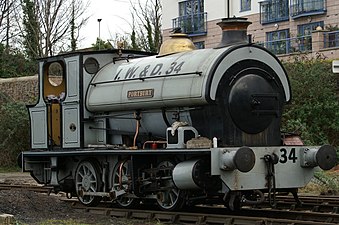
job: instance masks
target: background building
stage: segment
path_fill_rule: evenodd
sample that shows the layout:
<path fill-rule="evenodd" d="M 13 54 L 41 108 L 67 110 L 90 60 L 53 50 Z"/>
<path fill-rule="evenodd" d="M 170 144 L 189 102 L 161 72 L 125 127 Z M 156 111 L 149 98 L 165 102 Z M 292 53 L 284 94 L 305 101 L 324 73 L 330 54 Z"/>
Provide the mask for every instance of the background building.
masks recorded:
<path fill-rule="evenodd" d="M 198 48 L 211 48 L 216 46 L 219 42 L 221 38 L 221 29 L 216 24 L 221 18 L 232 17 L 245 17 L 252 22 L 248 29 L 248 34 L 251 34 L 253 42 L 259 43 L 269 49 L 280 57 L 287 57 L 293 54 L 298 54 L 302 52 L 315 54 L 331 58 L 339 58 L 339 0 L 232 0 L 162 0 L 163 12 L 163 31 L 164 41 L 168 38 L 173 28 L 180 27 L 184 33 L 187 33 Z"/>

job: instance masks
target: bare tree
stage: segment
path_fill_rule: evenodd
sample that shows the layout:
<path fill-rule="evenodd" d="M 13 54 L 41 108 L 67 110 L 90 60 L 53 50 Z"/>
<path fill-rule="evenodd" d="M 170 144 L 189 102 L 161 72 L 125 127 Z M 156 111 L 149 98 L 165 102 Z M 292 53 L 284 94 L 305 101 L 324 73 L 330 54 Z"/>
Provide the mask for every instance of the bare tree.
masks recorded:
<path fill-rule="evenodd" d="M 89 8 L 90 4 L 89 0 L 72 0 L 71 26 L 71 30 L 70 34 L 71 38 L 70 37 L 71 43 L 71 50 L 73 51 L 77 49 L 77 44 L 81 41 L 80 36 L 80 30 L 86 25 L 89 18 L 89 16 L 84 16 L 85 11 Z"/>
<path fill-rule="evenodd" d="M 6 49 L 8 49 L 10 40 L 13 35 L 12 36 L 11 30 L 13 26 L 12 20 L 13 12 L 16 6 L 16 1 L 14 0 L 0 0 L 0 14 L 1 12 L 0 19 L 0 30 L 1 42 L 5 42 Z"/>
<path fill-rule="evenodd" d="M 88 18 L 83 18 L 83 14 L 89 6 L 89 2 L 80 0 L 23 0 L 24 3 L 28 3 L 35 8 L 31 9 L 32 14 L 28 15 L 24 4 L 23 5 L 24 19 L 24 26 L 21 26 L 21 29 L 26 35 L 29 31 L 29 29 L 34 28 L 38 25 L 37 29 L 32 29 L 29 38 L 34 40 L 30 42 L 34 44 L 34 46 L 25 45 L 26 47 L 36 53 L 36 57 L 44 57 L 53 55 L 61 51 L 65 51 L 71 48 L 75 50 L 77 41 L 79 37 L 79 31 L 85 24 Z M 37 51 L 34 50 L 38 47 Z"/>
<path fill-rule="evenodd" d="M 152 52 L 158 52 L 159 49 L 162 42 L 161 30 L 161 26 L 162 8 L 159 0 L 147 0 L 144 4 L 139 0 L 137 4 L 134 4 L 130 1 L 132 8 L 132 12 L 131 10 L 133 21 L 132 32 L 131 36 L 132 46 L 138 46 L 140 49 Z"/>
<path fill-rule="evenodd" d="M 0 9 L 1 13 L 0 18 L 0 30 L 1 28 L 0 33 L 2 34 L 5 29 L 4 25 L 6 22 L 7 18 L 9 14 L 11 3 L 9 0 L 0 0 Z"/>

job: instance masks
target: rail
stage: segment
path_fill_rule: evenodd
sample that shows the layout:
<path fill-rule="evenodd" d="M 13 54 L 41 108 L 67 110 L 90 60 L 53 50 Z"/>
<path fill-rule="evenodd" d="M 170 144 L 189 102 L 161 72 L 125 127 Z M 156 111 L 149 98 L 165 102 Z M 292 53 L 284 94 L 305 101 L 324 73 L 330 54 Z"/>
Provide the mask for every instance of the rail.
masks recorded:
<path fill-rule="evenodd" d="M 74 199 L 64 199 L 65 201 L 69 201 L 76 210 L 82 210 L 96 215 L 100 214 L 114 217 L 135 219 L 151 221 L 152 220 L 168 223 L 201 224 L 227 224 L 231 225 L 240 224 L 265 224 L 278 225 L 285 224 L 304 225 L 308 224 L 317 225 L 328 225 L 339 224 L 339 215 L 338 211 L 327 212 L 311 211 L 303 207 L 295 208 L 281 208 L 281 201 L 286 201 L 286 205 L 293 205 L 292 201 L 294 201 L 292 196 L 277 196 L 278 204 L 279 209 L 265 208 L 258 208 L 244 207 L 238 211 L 231 211 L 222 206 L 217 205 L 209 206 L 203 205 L 186 207 L 182 212 L 172 212 L 158 211 L 154 205 L 142 205 L 142 209 L 130 209 L 112 208 L 112 202 L 104 202 L 98 207 L 86 207 L 82 205 Z M 304 202 L 310 202 L 307 204 L 313 204 L 315 208 L 323 205 L 330 204 L 334 206 L 338 206 L 339 196 L 300 196 L 301 200 Z"/>
<path fill-rule="evenodd" d="M 263 42 L 260 42 L 257 44 L 266 48 L 276 55 L 296 53 L 306 52 L 310 52 L 313 50 L 312 47 L 313 42 L 312 37 L 312 35 L 304 35 L 306 36 L 301 36 L 290 38 L 280 39 Z M 324 49 L 333 48 L 339 48 L 339 30 L 335 31 L 332 31 L 324 32 L 323 36 L 323 40 L 320 41 L 320 48 Z"/>
<path fill-rule="evenodd" d="M 187 34 L 190 36 L 203 35 L 207 33 L 207 15 L 206 11 L 201 13 L 196 13 L 194 14 L 181 16 L 176 18 L 172 20 L 173 28 L 177 28 L 180 27 L 182 32 Z"/>
<path fill-rule="evenodd" d="M 63 198 L 60 200 L 69 201 L 74 209 L 79 210 L 83 210 L 88 213 L 96 215 L 105 215 L 109 217 L 126 218 L 144 220 L 156 220 L 169 223 L 200 224 L 252 224 L 267 224 L 276 225 L 287 224 L 304 225 L 308 224 L 317 225 L 330 225 L 339 224 L 339 214 L 338 210 L 339 204 L 339 196 L 300 196 L 301 201 L 305 204 L 310 204 L 314 205 L 314 209 L 327 205 L 332 205 L 334 210 L 331 212 L 322 212 L 315 210 L 310 211 L 302 207 L 297 210 L 293 208 L 286 209 L 279 208 L 281 201 L 288 205 L 293 205 L 294 199 L 290 196 L 277 196 L 278 203 L 277 206 L 279 209 L 265 208 L 258 208 L 244 207 L 238 211 L 231 211 L 222 206 L 215 205 L 211 206 L 202 205 L 186 208 L 181 212 L 168 212 L 155 210 L 155 205 L 142 205 L 143 209 L 126 209 L 112 208 L 112 202 L 102 202 L 100 207 L 86 207 L 82 205 L 74 198 L 70 199 Z M 43 193 L 50 193 L 53 188 L 42 186 L 22 185 L 0 184 L 0 190 L 23 189 Z"/>
<path fill-rule="evenodd" d="M 261 209 L 243 209 L 239 211 L 233 212 L 221 207 L 207 207 L 203 206 L 199 207 L 191 207 L 183 212 L 167 212 L 154 210 L 149 208 L 144 210 L 136 209 L 124 209 L 100 207 L 86 207 L 72 203 L 74 209 L 79 210 L 83 210 L 86 212 L 96 215 L 105 215 L 113 217 L 146 220 L 148 221 L 153 220 L 169 223 L 200 224 L 227 224 L 231 225 L 240 224 L 264 224 L 279 225 L 283 224 L 306 225 L 333 225 L 339 223 L 339 215 L 331 213 L 303 212 L 283 210 Z"/>
<path fill-rule="evenodd" d="M 290 8 L 290 14 L 293 19 L 295 19 L 301 17 L 315 15 L 322 14 L 326 12 L 326 0 L 303 0 L 301 1 L 292 1 Z"/>
<path fill-rule="evenodd" d="M 49 194 L 53 191 L 53 187 L 40 186 L 26 185 L 22 185 L 4 184 L 0 184 L 0 190 L 23 190 L 33 191 L 39 193 L 45 193 Z"/>

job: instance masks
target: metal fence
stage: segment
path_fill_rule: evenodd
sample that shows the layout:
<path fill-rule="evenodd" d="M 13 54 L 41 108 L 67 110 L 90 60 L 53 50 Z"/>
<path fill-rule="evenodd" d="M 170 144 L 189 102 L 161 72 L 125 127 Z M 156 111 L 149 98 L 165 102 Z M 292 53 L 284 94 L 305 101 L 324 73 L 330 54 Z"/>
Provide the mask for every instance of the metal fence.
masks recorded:
<path fill-rule="evenodd" d="M 266 48 L 272 52 L 272 53 L 277 55 L 284 54 L 289 54 L 299 52 L 308 52 L 312 51 L 312 35 L 306 35 L 304 36 L 299 36 L 301 37 L 282 39 L 276 40 L 258 43 L 260 45 Z M 326 32 L 322 35 L 324 35 L 323 43 L 323 47 L 324 49 L 329 48 L 339 48 L 339 30 L 337 31 Z"/>
<path fill-rule="evenodd" d="M 273 54 L 279 55 L 282 54 L 288 54 L 298 52 L 305 52 L 312 51 L 312 36 L 310 35 L 307 35 L 303 36 L 299 36 L 301 37 L 283 39 L 270 41 L 260 43 L 258 44 L 270 50 Z"/>
<path fill-rule="evenodd" d="M 205 11 L 204 13 L 200 13 L 189 15 L 181 16 L 176 18 L 172 20 L 173 28 L 175 28 L 180 27 L 183 33 L 185 33 L 192 36 L 195 35 L 199 35 L 206 34 L 207 32 L 207 28 L 206 24 L 207 18 L 207 14 Z"/>
<path fill-rule="evenodd" d="M 290 7 L 290 11 L 291 17 L 296 17 L 296 16 L 310 13 L 317 12 L 324 12 L 326 9 L 326 0 L 301 0 L 303 1 L 298 1 L 298 2 L 294 4 L 292 3 Z"/>

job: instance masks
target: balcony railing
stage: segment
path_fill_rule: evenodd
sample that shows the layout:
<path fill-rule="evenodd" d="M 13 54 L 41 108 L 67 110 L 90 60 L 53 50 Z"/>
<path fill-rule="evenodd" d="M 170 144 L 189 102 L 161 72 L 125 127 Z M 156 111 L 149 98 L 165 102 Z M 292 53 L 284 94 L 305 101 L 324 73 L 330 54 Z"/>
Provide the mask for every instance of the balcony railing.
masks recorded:
<path fill-rule="evenodd" d="M 275 1 L 264 1 L 259 3 L 260 5 L 260 20 L 261 24 L 265 24 L 270 23 L 284 21 L 289 20 L 289 12 L 288 1 L 283 2 Z"/>
<path fill-rule="evenodd" d="M 191 15 L 187 15 L 178 17 L 172 20 L 173 28 L 177 28 L 180 27 L 183 33 L 185 33 L 189 35 L 190 36 L 194 36 L 203 35 L 207 34 L 207 28 L 206 24 L 207 18 L 207 14 L 205 11 L 204 13 L 200 13 Z"/>
<path fill-rule="evenodd" d="M 324 48 L 328 48 L 339 47 L 339 31 L 330 31 L 332 32 L 328 32 L 324 33 Z"/>
<path fill-rule="evenodd" d="M 299 52 L 305 52 L 312 51 L 312 36 L 310 35 L 305 35 L 307 36 L 302 36 L 295 38 L 290 38 L 271 41 L 264 42 L 259 44 L 260 45 L 266 48 L 276 55 L 285 54 L 287 54 Z"/>
<path fill-rule="evenodd" d="M 291 17 L 294 19 L 301 17 L 307 16 L 314 15 L 322 14 L 326 12 L 326 0 L 300 0 L 299 3 L 294 4 L 292 3 L 290 7 L 290 9 Z"/>
<path fill-rule="evenodd" d="M 335 31 L 324 32 L 323 36 L 323 40 L 312 43 L 312 35 L 300 36 L 301 37 L 282 39 L 258 43 L 259 45 L 264 47 L 271 51 L 273 54 L 278 55 L 295 53 L 310 52 L 314 51 L 325 50 L 329 48 L 339 48 L 339 30 Z M 312 49 L 312 45 L 316 49 Z"/>

